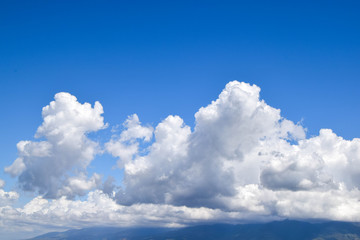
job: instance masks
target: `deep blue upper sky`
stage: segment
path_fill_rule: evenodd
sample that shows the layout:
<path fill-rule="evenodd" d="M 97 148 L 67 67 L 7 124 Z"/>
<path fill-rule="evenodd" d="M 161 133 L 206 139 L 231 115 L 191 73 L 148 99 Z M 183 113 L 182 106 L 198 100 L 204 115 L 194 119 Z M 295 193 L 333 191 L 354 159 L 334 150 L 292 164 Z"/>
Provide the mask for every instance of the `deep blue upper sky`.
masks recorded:
<path fill-rule="evenodd" d="M 16 158 L 16 143 L 21 140 L 32 139 L 37 127 L 41 124 L 41 108 L 49 103 L 57 92 L 66 91 L 78 97 L 80 102 L 100 101 L 104 107 L 106 121 L 112 126 L 123 122 L 129 114 L 137 113 L 143 123 L 157 123 L 171 113 L 179 115 L 192 127 L 195 112 L 215 99 L 228 81 L 237 80 L 256 84 L 262 88 L 261 96 L 269 105 L 281 109 L 283 116 L 296 122 L 302 119 L 310 135 L 317 134 L 320 128 L 331 128 L 339 135 L 349 139 L 360 136 L 360 114 L 358 109 L 360 80 L 360 18 L 358 1 L 11 1 L 3 0 L 0 5 L 0 98 L 2 109 L 0 129 L 1 135 L 1 167 L 8 165 Z"/>

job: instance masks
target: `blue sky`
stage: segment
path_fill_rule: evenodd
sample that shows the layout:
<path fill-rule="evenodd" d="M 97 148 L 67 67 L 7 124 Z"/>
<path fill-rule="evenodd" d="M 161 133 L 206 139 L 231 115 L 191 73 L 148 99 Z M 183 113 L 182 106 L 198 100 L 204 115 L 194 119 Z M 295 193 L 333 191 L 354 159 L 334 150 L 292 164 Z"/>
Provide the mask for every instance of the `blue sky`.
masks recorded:
<path fill-rule="evenodd" d="M 48 2 L 4 1 L 1 14 L 1 94 L 2 100 L 12 104 L 5 104 L 5 110 L 10 113 L 19 108 L 21 113 L 27 113 L 26 122 L 19 122 L 18 114 L 5 114 L 6 127 L 13 122 L 25 127 L 20 131 L 22 139 L 29 123 L 36 127 L 39 123 L 39 108 L 46 105 L 56 92 L 67 91 L 77 96 L 80 100 L 92 102 L 99 99 L 105 107 L 108 121 L 116 123 L 132 112 L 138 112 L 146 122 L 156 122 L 170 113 L 182 115 L 188 124 L 192 124 L 194 112 L 214 98 L 227 82 L 235 79 L 257 84 L 263 89 L 262 97 L 273 106 L 280 108 L 288 118 L 297 121 L 303 117 L 311 133 L 317 133 L 318 129 L 325 126 L 334 128 L 338 133 L 349 138 L 355 137 L 358 127 L 353 123 L 360 119 L 353 107 L 357 100 L 359 51 L 359 28 L 358 3 L 354 1 L 337 2 L 333 1 L 303 2 L 294 4 L 278 1 L 270 3 L 262 2 L 239 1 L 219 3 L 215 1 L 199 2 L 158 2 L 154 3 L 121 1 L 95 2 Z"/>
<path fill-rule="evenodd" d="M 261 88 L 260 97 L 270 106 L 281 110 L 281 116 L 296 123 L 301 121 L 308 138 L 319 135 L 319 129 L 330 128 L 335 134 L 349 140 L 360 136 L 359 90 L 360 62 L 360 28 L 359 3 L 355 1 L 304 1 L 298 2 L 280 1 L 106 1 L 0 1 L 0 99 L 2 103 L 0 168 L 4 168 L 12 164 L 18 155 L 16 144 L 22 140 L 34 141 L 34 134 L 42 122 L 41 114 L 42 108 L 50 103 L 57 92 L 68 92 L 77 97 L 79 103 L 99 101 L 104 109 L 104 122 L 109 124 L 108 128 L 89 134 L 89 138 L 98 141 L 102 147 L 111 137 L 111 129 L 122 124 L 129 115 L 136 113 L 143 124 L 154 128 L 169 115 L 179 115 L 193 131 L 195 126 L 194 114 L 217 98 L 228 82 L 235 80 L 255 84 Z M 87 173 L 100 172 L 104 175 L 113 175 L 120 182 L 123 170 L 114 168 L 117 157 L 106 153 L 96 157 L 88 167 Z M 18 180 L 2 170 L 0 176 L 6 183 L 4 190 L 20 192 L 20 197 L 16 205 L 20 207 L 38 194 L 25 192 L 18 188 Z"/>

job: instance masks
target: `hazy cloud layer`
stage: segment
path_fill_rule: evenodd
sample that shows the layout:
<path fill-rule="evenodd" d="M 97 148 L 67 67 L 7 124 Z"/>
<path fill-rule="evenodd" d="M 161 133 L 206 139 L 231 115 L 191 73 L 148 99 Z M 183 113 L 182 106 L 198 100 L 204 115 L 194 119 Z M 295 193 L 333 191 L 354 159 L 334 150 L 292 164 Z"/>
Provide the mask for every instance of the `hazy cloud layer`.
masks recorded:
<path fill-rule="evenodd" d="M 1 179 L 0 180 L 0 188 L 3 188 L 5 185 L 5 181 Z"/>
<path fill-rule="evenodd" d="M 4 206 L 8 206 L 15 202 L 19 197 L 19 194 L 17 192 L 13 191 L 7 192 L 2 189 L 5 185 L 5 181 L 1 179 L 0 180 L 0 208 Z"/>
<path fill-rule="evenodd" d="M 79 103 L 74 96 L 66 93 L 57 94 L 54 101 L 43 109 L 44 122 L 37 131 L 37 136 L 46 138 L 41 141 L 21 141 L 18 145 L 19 156 L 6 171 L 19 179 L 20 186 L 25 190 L 37 191 L 42 195 L 34 199 L 23 208 L 13 208 L 8 203 L 1 206 L 0 215 L 4 226 L 20 219 L 25 225 L 44 224 L 57 219 L 52 225 L 57 227 L 99 225 L 169 225 L 178 226 L 201 222 L 235 222 L 278 219 L 283 218 L 314 218 L 349 221 L 360 221 L 360 139 L 345 140 L 328 129 L 322 129 L 317 137 L 306 138 L 304 127 L 282 117 L 280 110 L 267 105 L 259 96 L 260 88 L 254 85 L 235 81 L 228 83 L 217 99 L 195 113 L 195 126 L 193 130 L 178 116 L 169 116 L 154 127 L 142 125 L 137 114 L 129 116 L 123 125 L 124 130 L 104 144 L 104 149 L 118 159 L 117 166 L 124 170 L 123 187 L 117 186 L 111 176 L 104 183 L 98 174 L 87 175 L 86 168 L 99 150 L 99 145 L 86 137 L 86 133 L 105 128 L 101 106 L 98 102 L 93 106 Z M 65 197 L 88 194 L 87 200 L 75 201 Z M 51 201 L 45 198 L 58 198 Z"/>
<path fill-rule="evenodd" d="M 113 199 L 106 194 L 99 190 L 89 193 L 87 199 L 83 201 L 77 200 L 69 200 L 64 197 L 54 200 L 48 200 L 41 197 L 35 198 L 22 208 L 14 208 L 10 206 L 0 206 L 0 231 L 8 236 L 17 235 L 21 232 L 23 236 L 55 229 L 79 228 L 93 226 L 148 226 L 179 227 L 194 224 L 202 224 L 218 222 L 231 223 L 278 220 L 283 218 L 308 219 L 314 218 L 319 219 L 327 219 L 347 221 L 360 221 L 359 191 L 357 189 L 352 191 L 334 190 L 321 192 L 311 191 L 287 191 L 283 190 L 277 191 L 262 188 L 254 184 L 238 187 L 236 196 L 223 199 L 233 210 L 227 211 L 203 207 L 176 206 L 168 204 L 155 204 L 145 203 L 128 206 L 120 205 Z"/>

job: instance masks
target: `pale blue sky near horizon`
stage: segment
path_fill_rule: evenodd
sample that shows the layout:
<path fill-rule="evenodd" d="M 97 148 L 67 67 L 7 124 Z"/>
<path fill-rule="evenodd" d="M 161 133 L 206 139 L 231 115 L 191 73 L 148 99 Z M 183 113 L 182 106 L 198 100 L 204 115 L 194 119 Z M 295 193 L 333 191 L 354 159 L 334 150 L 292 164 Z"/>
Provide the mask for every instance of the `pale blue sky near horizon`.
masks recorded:
<path fill-rule="evenodd" d="M 321 128 L 331 128 L 338 135 L 348 139 L 360 136 L 360 114 L 358 109 L 360 80 L 360 28 L 359 1 L 303 1 L 299 2 L 273 1 L 166 1 L 0 1 L 0 100 L 2 104 L 1 131 L 0 177 L 7 182 L 6 189 L 13 189 L 16 181 L 3 172 L 4 167 L 10 165 L 17 156 L 16 143 L 22 140 L 32 140 L 37 128 L 41 123 L 41 109 L 49 103 L 57 92 L 68 92 L 76 96 L 81 103 L 98 101 L 103 105 L 105 122 L 109 123 L 109 128 L 98 135 L 110 136 L 111 127 L 121 124 L 129 114 L 138 113 L 141 122 L 154 126 L 170 114 L 179 115 L 190 126 L 194 126 L 194 115 L 199 108 L 215 100 L 228 81 L 236 80 L 258 85 L 261 89 L 261 97 L 271 106 L 281 109 L 283 116 L 295 122 L 301 121 L 308 130 L 308 136 L 316 135 Z M 115 165 L 115 160 L 111 162 L 105 155 L 108 165 Z M 99 169 L 103 163 L 95 163 Z"/>

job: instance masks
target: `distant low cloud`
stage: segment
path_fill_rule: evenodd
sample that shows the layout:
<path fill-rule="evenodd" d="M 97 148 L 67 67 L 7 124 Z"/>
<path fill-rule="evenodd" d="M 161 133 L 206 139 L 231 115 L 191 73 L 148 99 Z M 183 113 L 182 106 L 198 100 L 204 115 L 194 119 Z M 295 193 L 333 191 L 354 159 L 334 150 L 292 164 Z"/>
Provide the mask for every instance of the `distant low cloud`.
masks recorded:
<path fill-rule="evenodd" d="M 0 188 L 3 188 L 5 185 L 5 181 L 1 179 L 0 180 Z"/>
<path fill-rule="evenodd" d="M 330 129 L 322 129 L 318 135 L 306 139 L 306 130 L 303 126 L 282 117 L 280 110 L 270 106 L 260 98 L 260 87 L 234 81 L 228 83 L 217 99 L 195 113 L 195 126 L 192 130 L 180 116 L 168 116 L 156 126 L 143 125 L 136 114 L 129 116 L 123 125 L 124 130 L 101 145 L 89 139 L 85 134 L 105 128 L 102 106 L 97 101 L 94 106 L 79 103 L 74 96 L 67 93 L 60 93 L 55 96 L 55 100 L 43 109 L 44 121 L 35 135 L 46 139 L 38 141 L 22 141 L 18 143 L 19 157 L 5 170 L 18 178 L 21 188 L 30 191 L 36 191 L 41 194 L 22 208 L 13 208 L 9 204 L 0 208 L 0 220 L 11 222 L 20 219 L 27 224 L 44 224 L 57 219 L 52 225 L 59 227 L 101 225 L 136 225 L 179 226 L 202 222 L 237 222 L 267 220 L 286 218 L 306 219 L 310 218 L 349 221 L 360 221 L 360 139 L 346 140 L 336 134 Z M 88 177 L 86 169 L 97 153 L 101 151 L 101 147 L 117 159 L 117 167 L 124 169 L 124 181 L 117 187 L 113 178 L 109 177 L 104 183 L 98 173 Z M 71 200 L 75 195 L 87 195 L 87 200 Z"/>
<path fill-rule="evenodd" d="M 18 193 L 14 191 L 6 192 L 3 188 L 5 185 L 5 181 L 1 179 L 0 180 L 0 209 L 5 206 L 6 207 L 8 207 L 13 203 L 19 198 L 19 194 Z M 1 224 L 1 219 L 0 222 Z"/>
<path fill-rule="evenodd" d="M 64 197 L 55 200 L 48 200 L 41 197 L 37 197 L 32 200 L 22 208 L 0 207 L 0 225 L 1 232 L 9 236 L 18 235 L 20 231 L 23 236 L 28 236 L 30 232 L 49 231 L 49 228 L 55 229 L 78 228 L 92 226 L 116 226 L 120 227 L 143 226 L 179 227 L 201 222 L 212 222 L 218 220 L 225 220 L 223 221 L 235 220 L 240 217 L 239 213 L 224 212 L 218 209 L 200 208 L 191 208 L 183 206 L 175 206 L 163 204 L 135 204 L 131 206 L 123 206 L 118 204 L 106 194 L 101 191 L 97 190 L 88 194 L 87 199 L 83 201 L 77 200 L 69 200 Z"/>
<path fill-rule="evenodd" d="M 87 182 L 84 171 L 99 151 L 99 144 L 86 137 L 87 133 L 94 132 L 106 127 L 102 118 L 103 108 L 99 102 L 95 102 L 94 108 L 88 103 L 80 104 L 76 98 L 68 93 L 58 93 L 52 102 L 42 110 L 43 123 L 38 129 L 35 136 L 38 138 L 43 138 L 46 140 L 38 141 L 20 141 L 17 146 L 19 156 L 10 167 L 5 168 L 5 171 L 9 173 L 13 176 L 18 176 L 20 186 L 23 190 L 30 191 L 36 191 L 48 198 L 57 198 L 64 195 L 71 197 L 84 194 L 89 190 L 93 189 L 99 182 L 99 176 L 95 175 Z M 71 173 L 75 177 L 69 177 Z"/>

